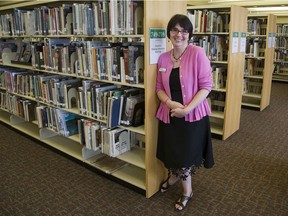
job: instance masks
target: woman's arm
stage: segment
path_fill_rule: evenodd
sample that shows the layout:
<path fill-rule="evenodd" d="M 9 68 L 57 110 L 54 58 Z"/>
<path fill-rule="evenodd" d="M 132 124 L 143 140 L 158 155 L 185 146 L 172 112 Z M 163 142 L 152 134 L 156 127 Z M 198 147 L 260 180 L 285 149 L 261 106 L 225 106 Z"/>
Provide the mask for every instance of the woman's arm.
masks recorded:
<path fill-rule="evenodd" d="M 157 93 L 157 95 L 160 101 L 167 105 L 170 109 L 180 108 L 183 109 L 184 107 L 184 105 L 178 102 L 174 101 L 171 100 L 167 95 L 164 90 L 159 90 Z"/>
<path fill-rule="evenodd" d="M 182 108 L 179 107 L 171 109 L 171 116 L 174 117 L 182 118 L 183 117 L 189 113 L 203 101 L 208 96 L 209 92 L 207 89 L 200 89 L 192 99 L 189 104 Z"/>
<path fill-rule="evenodd" d="M 190 113 L 190 112 L 202 102 L 206 99 L 209 93 L 209 91 L 208 90 L 203 88 L 204 89 L 200 89 L 192 99 L 189 104 L 185 106 L 185 110 L 184 108 L 186 114 Z"/>

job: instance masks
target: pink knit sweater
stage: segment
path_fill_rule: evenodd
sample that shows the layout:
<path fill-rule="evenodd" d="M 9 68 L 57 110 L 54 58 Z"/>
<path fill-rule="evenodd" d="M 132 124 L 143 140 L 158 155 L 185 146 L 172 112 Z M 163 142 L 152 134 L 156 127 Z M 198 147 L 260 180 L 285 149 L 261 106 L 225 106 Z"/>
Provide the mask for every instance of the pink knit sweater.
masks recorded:
<path fill-rule="evenodd" d="M 212 86 L 212 71 L 209 60 L 207 57 L 203 48 L 192 45 L 189 45 L 181 58 L 180 62 L 179 73 L 182 90 L 183 103 L 185 105 L 189 104 L 192 99 L 197 92 L 201 89 L 206 89 L 211 92 Z M 156 93 L 160 90 L 164 90 L 170 99 L 171 98 L 169 82 L 169 78 L 173 67 L 173 63 L 170 57 L 171 50 L 162 54 L 159 58 L 158 63 L 156 87 Z M 185 116 L 185 120 L 191 122 L 199 120 L 205 116 L 211 114 L 211 110 L 209 105 L 207 99 L 202 102 L 193 110 L 187 115 Z M 158 119 L 166 123 L 170 123 L 169 115 L 170 110 L 168 106 L 161 102 L 158 108 L 156 116 Z"/>

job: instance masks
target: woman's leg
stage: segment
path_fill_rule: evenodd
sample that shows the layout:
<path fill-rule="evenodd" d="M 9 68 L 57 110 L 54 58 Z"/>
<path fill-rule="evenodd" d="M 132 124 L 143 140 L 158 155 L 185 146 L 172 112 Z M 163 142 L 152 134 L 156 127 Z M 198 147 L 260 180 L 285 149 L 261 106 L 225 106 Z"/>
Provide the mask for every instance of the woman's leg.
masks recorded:
<path fill-rule="evenodd" d="M 183 190 L 182 195 L 178 200 L 175 205 L 176 210 L 183 210 L 186 206 L 187 203 L 191 198 L 193 194 L 192 189 L 192 183 L 191 168 L 185 168 L 181 170 L 183 171 L 183 172 L 180 177 L 181 178 L 182 188 Z"/>
<path fill-rule="evenodd" d="M 192 177 L 190 174 L 186 179 L 186 180 L 181 179 L 182 186 L 183 190 L 183 195 L 188 196 L 190 196 L 192 192 Z"/>
<path fill-rule="evenodd" d="M 174 184 L 179 180 L 179 176 L 174 174 L 174 173 L 170 171 L 170 168 L 168 171 L 168 177 L 161 185 L 160 191 L 163 192 L 165 192 L 170 186 Z"/>

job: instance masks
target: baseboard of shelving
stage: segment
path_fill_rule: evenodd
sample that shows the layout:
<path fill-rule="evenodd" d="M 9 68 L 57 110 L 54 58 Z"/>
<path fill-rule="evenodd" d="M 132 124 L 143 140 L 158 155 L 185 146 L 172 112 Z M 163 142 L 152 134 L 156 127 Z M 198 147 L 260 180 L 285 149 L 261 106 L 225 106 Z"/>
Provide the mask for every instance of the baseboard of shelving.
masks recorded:
<path fill-rule="evenodd" d="M 220 140 L 222 140 L 223 136 L 219 134 L 211 133 L 212 138 Z"/>
<path fill-rule="evenodd" d="M 261 111 L 259 107 L 255 107 L 251 106 L 242 105 L 241 108 L 248 109 L 256 111 Z"/>
<path fill-rule="evenodd" d="M 272 82 L 284 83 L 288 83 L 288 78 L 287 80 L 281 79 L 273 79 L 272 77 Z"/>

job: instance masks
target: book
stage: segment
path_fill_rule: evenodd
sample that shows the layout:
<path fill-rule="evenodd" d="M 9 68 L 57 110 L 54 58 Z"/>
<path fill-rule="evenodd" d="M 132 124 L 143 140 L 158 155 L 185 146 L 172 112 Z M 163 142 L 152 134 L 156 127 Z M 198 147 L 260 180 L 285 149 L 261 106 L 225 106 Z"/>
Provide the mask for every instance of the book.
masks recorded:
<path fill-rule="evenodd" d="M 69 79 L 71 80 L 62 81 L 61 84 L 65 85 L 63 86 L 64 96 L 65 108 L 69 109 L 73 108 L 77 108 L 78 106 L 78 91 L 77 93 L 78 87 L 82 85 L 82 80 L 80 79 Z"/>
<path fill-rule="evenodd" d="M 69 35 L 73 33 L 72 22 L 72 5 L 70 4 L 62 4 L 62 6 L 60 6 L 60 21 L 61 25 L 60 26 L 59 33 L 63 35 Z"/>
<path fill-rule="evenodd" d="M 108 107 L 107 124 L 108 128 L 113 128 L 119 125 L 120 123 L 120 116 L 122 108 L 123 101 L 123 97 L 122 96 L 118 97 L 112 96 L 113 97 L 109 97 L 108 102 Z"/>
<path fill-rule="evenodd" d="M 100 149 L 101 147 L 101 135 L 100 124 L 97 122 L 93 122 L 93 124 L 91 126 L 91 146 L 93 151 L 96 151 Z"/>
<path fill-rule="evenodd" d="M 48 127 L 48 121 L 47 110 L 47 106 L 37 106 L 36 109 L 36 114 L 38 123 L 38 127 L 41 128 Z"/>
<path fill-rule="evenodd" d="M 91 150 L 92 148 L 92 140 L 91 127 L 93 124 L 93 120 L 85 120 L 84 123 L 84 132 L 85 142 L 85 146 L 86 148 Z"/>
<path fill-rule="evenodd" d="M 85 119 L 82 118 L 77 120 L 78 128 L 79 141 L 81 145 L 85 145 L 85 138 L 84 125 Z"/>
<path fill-rule="evenodd" d="M 56 109 L 57 123 L 57 131 L 64 136 L 70 136 L 76 134 L 78 134 L 78 122 L 79 116 L 76 114 L 68 112 L 64 110 L 58 109 Z"/>
<path fill-rule="evenodd" d="M 127 99 L 128 97 L 136 95 L 144 94 L 144 91 L 140 89 L 134 88 L 127 88 L 129 89 L 124 89 L 123 92 L 123 100 L 121 109 L 122 109 L 120 124 L 123 125 L 125 125 L 124 121 L 125 117 L 125 110 Z"/>
<path fill-rule="evenodd" d="M 106 85 L 108 86 L 104 86 L 96 88 L 95 89 L 95 93 L 96 99 L 95 97 L 96 107 L 96 113 L 93 114 L 99 119 L 104 119 L 105 117 L 105 113 L 104 109 L 108 110 L 107 109 L 106 105 L 104 108 L 104 95 L 103 97 L 104 92 L 112 89 L 116 89 L 118 87 L 115 85 Z"/>
<path fill-rule="evenodd" d="M 32 54 L 31 50 L 31 46 L 30 44 L 26 44 L 26 45 L 22 54 L 21 59 L 20 57 L 20 62 L 28 62 L 26 63 L 30 62 L 30 61 Z"/>
<path fill-rule="evenodd" d="M 126 130 L 128 129 L 119 128 L 115 128 L 113 129 L 106 129 L 103 131 L 103 135 L 104 141 L 103 139 L 102 153 L 106 154 L 112 157 L 116 157 L 123 153 L 124 153 L 130 150 L 130 131 Z"/>
<path fill-rule="evenodd" d="M 128 48 L 123 47 L 123 56 L 125 75 L 125 81 L 128 83 L 134 84 L 143 83 L 144 81 L 144 47 L 142 43 L 138 43 L 140 44 L 136 44 L 128 46 Z"/>
<path fill-rule="evenodd" d="M 139 123 L 145 121 L 141 119 L 143 117 L 142 112 L 144 115 L 144 108 L 142 104 L 144 101 L 144 95 L 134 95 L 136 96 L 131 96 L 127 97 L 125 107 L 123 107 L 124 114 L 123 115 L 121 120 L 121 124 L 127 126 L 134 126 L 141 124 Z M 135 121 L 137 118 L 137 124 L 135 125 Z M 138 114 L 137 115 L 137 116 L 134 115 Z"/>
<path fill-rule="evenodd" d="M 144 30 L 143 15 L 144 17 L 143 12 L 144 14 L 143 6 L 143 2 L 139 1 L 133 3 L 136 3 L 136 6 L 134 8 L 134 34 L 143 34 Z"/>
<path fill-rule="evenodd" d="M 213 74 L 213 88 L 217 89 L 225 87 L 224 86 L 224 80 L 225 74 L 224 76 L 225 68 L 221 67 L 216 67 L 215 69 L 214 67 Z"/>
<path fill-rule="evenodd" d="M 144 124 L 145 110 L 145 106 L 144 99 L 143 97 L 143 101 L 140 101 L 136 103 L 134 108 L 132 121 L 131 126 L 135 126 L 133 127 L 139 126 Z"/>
<path fill-rule="evenodd" d="M 110 144 L 111 146 L 110 156 L 112 157 L 116 157 L 130 150 L 130 131 L 129 131 L 126 129 L 120 128 L 116 128 L 116 129 L 111 131 L 111 135 L 112 139 Z"/>

